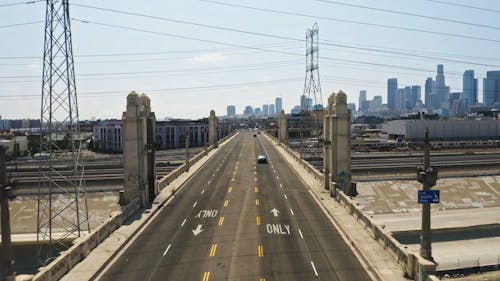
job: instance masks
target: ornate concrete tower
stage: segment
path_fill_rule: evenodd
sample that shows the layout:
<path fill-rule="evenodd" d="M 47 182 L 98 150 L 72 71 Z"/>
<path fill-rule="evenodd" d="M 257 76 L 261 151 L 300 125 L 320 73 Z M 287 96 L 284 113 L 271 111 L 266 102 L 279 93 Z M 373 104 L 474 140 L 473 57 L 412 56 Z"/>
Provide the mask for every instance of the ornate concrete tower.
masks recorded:
<path fill-rule="evenodd" d="M 209 141 L 209 145 L 211 145 L 215 148 L 219 147 L 218 146 L 217 137 L 217 120 L 214 109 L 213 111 L 212 109 L 210 112 L 210 115 L 208 119 L 208 127 Z"/>
<path fill-rule="evenodd" d="M 142 205 L 147 205 L 156 193 L 154 177 L 154 129 L 155 115 L 151 110 L 149 98 L 145 95 L 140 96 L 135 92 L 131 92 L 127 97 L 127 107 L 122 117 L 123 123 L 124 170 L 124 196 L 125 204 L 129 202 L 135 198 L 139 198 Z"/>
<path fill-rule="evenodd" d="M 331 131 L 333 148 L 332 167 L 331 165 L 332 173 L 332 180 L 334 181 L 343 189 L 344 193 L 350 196 L 356 195 L 351 183 L 351 170 L 350 151 L 351 129 L 351 112 L 347 107 L 347 95 L 340 90 L 339 93 L 334 96 L 334 102 L 332 110 L 332 115 L 330 116 L 332 124 Z"/>
<path fill-rule="evenodd" d="M 279 128 L 278 129 L 278 138 L 280 142 L 284 144 L 288 144 L 288 131 L 286 115 L 284 110 L 281 110 L 278 123 Z"/>

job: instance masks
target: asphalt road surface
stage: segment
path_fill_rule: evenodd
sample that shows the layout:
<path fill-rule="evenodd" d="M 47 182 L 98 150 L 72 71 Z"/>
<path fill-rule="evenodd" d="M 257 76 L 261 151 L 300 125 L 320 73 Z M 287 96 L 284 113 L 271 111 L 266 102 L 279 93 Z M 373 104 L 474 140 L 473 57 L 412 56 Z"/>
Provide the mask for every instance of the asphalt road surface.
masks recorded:
<path fill-rule="evenodd" d="M 354 280 L 358 281 L 371 280 L 342 238 L 316 204 L 300 179 L 284 161 L 270 142 L 261 135 L 246 132 L 240 134 L 224 147 L 192 177 L 131 244 L 108 270 L 101 276 L 100 280 L 199 280 L 203 281 L 220 280 L 250 280 L 254 281 L 289 280 L 305 281 L 310 280 Z M 268 164 L 257 163 L 258 154 L 268 155 Z"/>

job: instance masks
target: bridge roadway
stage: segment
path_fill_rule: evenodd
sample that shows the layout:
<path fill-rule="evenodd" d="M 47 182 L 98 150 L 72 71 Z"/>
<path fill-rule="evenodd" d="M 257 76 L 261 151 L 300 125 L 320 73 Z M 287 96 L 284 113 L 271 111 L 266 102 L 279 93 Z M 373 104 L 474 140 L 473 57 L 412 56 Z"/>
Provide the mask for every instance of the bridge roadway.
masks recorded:
<path fill-rule="evenodd" d="M 163 208 L 106 271 L 97 280 L 250 280 L 254 281 L 277 280 L 355 280 L 360 281 L 371 280 L 340 235 L 314 201 L 303 183 L 281 157 L 270 142 L 260 135 L 253 137 L 253 133 L 242 133 L 225 146 L 190 179 Z M 255 163 L 258 154 L 268 154 L 269 164 Z"/>

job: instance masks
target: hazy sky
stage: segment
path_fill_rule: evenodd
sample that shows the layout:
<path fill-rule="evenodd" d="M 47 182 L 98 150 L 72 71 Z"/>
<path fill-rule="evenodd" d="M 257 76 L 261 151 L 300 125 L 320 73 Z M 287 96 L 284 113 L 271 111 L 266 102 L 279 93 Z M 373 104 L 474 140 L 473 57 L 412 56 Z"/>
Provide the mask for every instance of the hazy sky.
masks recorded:
<path fill-rule="evenodd" d="M 236 7 L 196 0 L 150 0 L 144 1 L 116 0 L 98 1 L 70 1 L 70 7 L 77 88 L 79 95 L 80 119 L 99 118 L 120 118 L 126 102 L 126 95 L 132 90 L 149 95 L 157 118 L 167 117 L 198 118 L 208 116 L 210 109 L 214 109 L 218 115 L 225 115 L 227 104 L 236 105 L 237 113 L 241 113 L 245 105 L 260 107 L 266 103 L 274 103 L 275 97 L 281 96 L 287 113 L 298 102 L 304 86 L 305 66 L 305 33 L 316 21 L 319 26 L 319 69 L 324 102 L 333 91 L 342 90 L 347 93 L 349 102 L 357 102 L 359 91 L 365 89 L 369 99 L 376 95 L 381 95 L 385 104 L 387 78 L 398 77 L 399 86 L 414 85 L 422 85 L 427 77 L 435 77 L 436 65 L 440 63 L 445 65 L 446 82 L 453 92 L 462 91 L 462 73 L 468 69 L 473 69 L 479 79 L 479 98 L 482 102 L 482 82 L 487 70 L 500 70 L 500 1 L 484 0 L 442 0 L 460 4 L 486 8 L 481 10 L 442 3 L 431 0 L 341 0 L 328 2 L 312 0 L 252 0 L 245 1 L 213 0 L 252 8 Z M 45 7 L 44 1 L 31 4 L 5 5 L 23 2 L 16 0 L 0 0 L 0 115 L 4 118 L 40 118 L 41 84 Z M 150 16 L 144 17 L 101 10 L 104 8 Z M 29 25 L 8 26 L 28 22 L 37 22 Z M 407 14 L 390 13 L 382 10 L 400 11 Z M 452 23 L 439 18 L 467 23 Z M 355 4 L 359 7 L 342 5 L 342 3 Z M 404 28 L 407 30 L 385 27 L 380 25 Z M 358 6 L 372 7 L 379 10 L 362 8 Z"/>

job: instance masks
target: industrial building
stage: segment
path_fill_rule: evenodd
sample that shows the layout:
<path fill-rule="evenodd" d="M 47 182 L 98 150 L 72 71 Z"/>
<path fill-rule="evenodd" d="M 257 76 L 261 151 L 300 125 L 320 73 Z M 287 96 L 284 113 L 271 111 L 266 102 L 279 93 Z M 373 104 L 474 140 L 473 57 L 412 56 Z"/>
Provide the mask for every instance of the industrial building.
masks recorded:
<path fill-rule="evenodd" d="M 428 128 L 429 130 L 430 139 L 434 141 L 461 141 L 484 140 L 500 140 L 500 120 L 488 119 L 490 120 L 395 120 L 386 122 L 382 126 L 382 131 L 393 138 L 409 141 L 423 141 L 425 129 Z"/>

